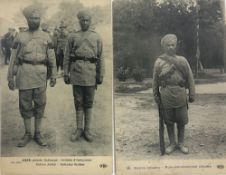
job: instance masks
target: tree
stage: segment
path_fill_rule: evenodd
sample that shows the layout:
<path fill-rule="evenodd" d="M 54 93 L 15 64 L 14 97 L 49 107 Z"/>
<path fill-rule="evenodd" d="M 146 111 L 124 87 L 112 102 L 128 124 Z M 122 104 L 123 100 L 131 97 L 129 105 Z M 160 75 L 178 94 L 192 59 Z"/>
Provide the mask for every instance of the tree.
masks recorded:
<path fill-rule="evenodd" d="M 152 76 L 152 68 L 155 60 L 161 53 L 160 39 L 167 33 L 173 33 L 177 35 L 178 39 L 178 54 L 185 56 L 188 60 L 194 70 L 196 63 L 197 37 L 197 20 L 198 18 L 200 23 L 199 40 L 200 40 L 201 60 L 205 63 L 204 66 L 210 65 L 214 65 L 208 61 L 207 57 L 214 57 L 210 55 L 214 55 L 222 60 L 223 43 L 222 39 L 223 39 L 222 17 L 221 11 L 219 4 L 219 0 L 215 0 L 212 4 L 202 0 L 200 13 L 197 13 L 196 7 L 197 3 L 193 0 L 164 0 L 160 1 L 146 0 L 113 0 L 113 25 L 114 47 L 114 62 L 115 70 L 123 64 L 126 67 L 133 69 L 141 67 L 145 68 L 148 76 Z M 209 54 L 205 51 L 214 52 Z M 210 36 L 209 38 L 204 36 Z M 215 65 L 219 63 L 215 62 Z M 210 49 L 211 47 L 215 49 Z"/>

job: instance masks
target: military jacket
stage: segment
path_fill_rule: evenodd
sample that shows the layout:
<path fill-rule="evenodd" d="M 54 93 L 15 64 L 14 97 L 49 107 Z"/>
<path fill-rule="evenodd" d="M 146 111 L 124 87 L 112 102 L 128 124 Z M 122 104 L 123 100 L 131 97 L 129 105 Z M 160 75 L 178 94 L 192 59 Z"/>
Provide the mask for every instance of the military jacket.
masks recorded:
<path fill-rule="evenodd" d="M 67 42 L 68 33 L 66 32 L 62 33 L 59 33 L 56 39 L 56 45 L 55 43 L 56 47 L 56 53 L 59 54 L 64 54 L 64 50 Z"/>
<path fill-rule="evenodd" d="M 69 36 L 65 51 L 64 66 L 64 73 L 65 75 L 69 75 L 70 77 L 71 84 L 75 85 L 86 86 L 94 86 L 96 83 L 96 76 L 98 72 L 98 76 L 103 77 L 104 75 L 104 61 L 102 53 L 102 50 L 103 46 L 101 37 L 95 31 L 89 30 L 84 32 L 83 31 L 79 31 L 75 33 L 73 33 Z M 99 60 L 95 63 L 93 63 L 89 61 L 81 60 L 77 60 L 73 62 L 71 59 L 71 57 L 97 58 Z"/>
<path fill-rule="evenodd" d="M 18 34 L 14 41 L 12 54 L 8 71 L 8 80 L 13 81 L 15 75 L 16 79 L 16 87 L 21 90 L 28 89 L 36 88 L 46 86 L 47 76 L 47 64 L 36 64 L 34 63 L 38 63 L 47 61 L 51 72 L 51 78 L 56 78 L 56 61 L 54 52 L 51 45 L 52 45 L 51 39 L 48 33 L 39 30 L 32 32 L 28 30 Z M 34 64 L 23 63 L 23 60 Z"/>
<path fill-rule="evenodd" d="M 185 58 L 181 56 L 176 56 L 168 58 L 173 60 L 174 63 L 175 61 L 177 65 L 171 64 L 170 62 L 163 59 L 161 57 L 157 58 L 157 59 L 154 65 L 153 80 L 153 95 L 156 101 L 160 100 L 160 97 L 162 103 L 165 108 L 176 108 L 184 106 L 187 104 L 187 94 L 186 90 L 187 88 L 189 93 L 188 95 L 193 98 L 194 98 L 195 94 L 195 89 L 193 75 L 189 64 Z M 164 53 L 163 57 L 168 57 Z"/>
<path fill-rule="evenodd" d="M 8 32 L 8 33 L 5 34 L 3 38 L 3 43 L 4 41 L 3 47 L 10 48 L 12 47 L 12 45 L 14 38 L 13 34 L 12 34 Z"/>

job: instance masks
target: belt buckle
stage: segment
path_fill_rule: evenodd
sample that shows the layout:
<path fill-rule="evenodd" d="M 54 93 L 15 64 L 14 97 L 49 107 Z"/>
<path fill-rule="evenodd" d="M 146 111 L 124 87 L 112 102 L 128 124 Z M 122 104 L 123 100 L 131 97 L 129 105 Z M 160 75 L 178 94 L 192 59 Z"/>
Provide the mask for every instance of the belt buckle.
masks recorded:
<path fill-rule="evenodd" d="M 88 59 L 85 55 L 83 59 L 84 61 L 88 61 Z"/>
<path fill-rule="evenodd" d="M 33 65 L 37 65 L 38 62 L 35 60 L 33 63 Z"/>

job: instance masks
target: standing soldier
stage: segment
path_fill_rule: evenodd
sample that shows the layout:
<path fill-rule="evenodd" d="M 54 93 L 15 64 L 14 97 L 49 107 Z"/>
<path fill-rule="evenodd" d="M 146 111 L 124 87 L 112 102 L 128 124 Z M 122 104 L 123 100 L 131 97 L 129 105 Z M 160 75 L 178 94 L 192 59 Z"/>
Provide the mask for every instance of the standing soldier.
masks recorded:
<path fill-rule="evenodd" d="M 61 69 L 61 73 L 59 74 L 63 74 L 63 68 L 64 52 L 67 40 L 68 34 L 66 30 L 66 26 L 62 21 L 61 24 L 59 28 L 60 29 L 57 36 L 56 43 L 56 58 L 57 68 L 57 72 L 59 72 L 59 68 Z"/>
<path fill-rule="evenodd" d="M 51 39 L 52 38 L 54 50 L 55 56 L 57 55 L 57 40 L 59 31 L 57 27 L 55 28 L 54 29 Z"/>
<path fill-rule="evenodd" d="M 2 45 L 4 50 L 5 56 L 5 64 L 7 65 L 10 60 L 11 55 L 11 51 L 12 45 L 14 38 L 14 32 L 12 28 L 9 28 L 7 33 L 5 34 L 3 38 Z"/>
<path fill-rule="evenodd" d="M 194 102 L 195 92 L 194 81 L 192 72 L 188 62 L 184 57 L 176 55 L 177 37 L 173 34 L 168 34 L 162 38 L 161 42 L 164 52 L 165 53 L 158 57 L 154 65 L 153 82 L 153 95 L 156 102 L 164 112 L 163 118 L 166 125 L 169 138 L 170 144 L 165 151 L 168 155 L 176 149 L 176 145 L 174 129 L 174 123 L 178 124 L 177 125 L 178 133 L 178 147 L 180 151 L 186 154 L 189 152 L 187 147 L 184 146 L 184 134 L 185 126 L 188 122 L 188 102 Z M 187 95 L 186 88 L 189 92 L 187 101 Z"/>
<path fill-rule="evenodd" d="M 19 33 L 22 32 L 26 31 L 28 29 L 25 27 L 19 27 Z"/>
<path fill-rule="evenodd" d="M 41 146 L 46 146 L 46 142 L 42 138 L 40 133 L 41 129 L 42 117 L 43 117 L 46 104 L 46 97 L 47 75 L 47 64 L 51 73 L 50 80 L 50 85 L 51 87 L 55 86 L 56 82 L 56 66 L 54 52 L 52 48 L 51 40 L 48 34 L 40 30 L 39 30 L 41 14 L 40 9 L 33 5 L 31 5 L 24 9 L 23 12 L 24 16 L 26 17 L 29 29 L 26 31 L 19 33 L 15 39 L 13 45 L 13 53 L 12 58 L 8 71 L 8 85 L 10 90 L 14 90 L 14 75 L 16 78 L 16 86 L 19 90 L 19 107 L 21 115 L 24 121 L 25 130 L 25 134 L 23 138 L 19 141 L 18 147 L 23 147 L 27 145 L 32 139 L 31 130 L 31 117 L 35 116 L 35 127 L 34 140 Z"/>
<path fill-rule="evenodd" d="M 72 84 L 73 87 L 74 105 L 75 103 L 77 128 L 71 137 L 71 141 L 73 142 L 77 140 L 83 135 L 87 141 L 92 142 L 93 138 L 91 131 L 92 115 L 92 110 L 95 91 L 97 84 L 102 84 L 104 72 L 104 66 L 102 54 L 102 40 L 99 35 L 94 31 L 90 29 L 91 20 L 91 16 L 88 12 L 84 11 L 80 11 L 77 15 L 80 24 L 81 30 L 75 33 L 71 34 L 68 40 L 65 51 L 64 68 L 64 80 L 66 84 Z M 83 116 L 85 120 L 83 127 Z"/>
<path fill-rule="evenodd" d="M 48 29 L 48 25 L 46 23 L 42 23 L 41 25 L 42 31 L 46 32 L 46 33 L 50 34 L 50 31 Z"/>

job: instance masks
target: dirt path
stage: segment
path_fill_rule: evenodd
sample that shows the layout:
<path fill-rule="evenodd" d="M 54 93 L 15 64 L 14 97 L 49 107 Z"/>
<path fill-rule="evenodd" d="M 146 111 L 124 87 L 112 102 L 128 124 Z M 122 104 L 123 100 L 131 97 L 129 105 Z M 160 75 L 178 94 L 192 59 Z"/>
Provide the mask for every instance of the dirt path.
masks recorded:
<path fill-rule="evenodd" d="M 159 149 L 158 126 L 158 115 L 155 103 L 154 103 L 151 89 L 137 93 L 133 93 L 127 94 L 119 93 L 115 95 L 115 107 L 116 131 L 116 149 L 117 153 L 116 156 L 120 159 L 136 160 L 151 159 L 167 159 L 170 157 L 168 156 L 161 157 Z M 175 159 L 182 157 L 186 159 L 200 158 L 198 159 L 207 158 L 226 158 L 226 120 L 225 116 L 226 110 L 226 83 L 219 83 L 215 84 L 196 85 L 197 94 L 196 101 L 189 106 L 189 123 L 186 127 L 186 136 L 185 140 L 186 144 L 190 149 L 190 155 L 182 155 L 177 151 L 169 156 Z M 165 131 L 165 139 L 167 145 L 168 143 L 168 138 Z"/>

